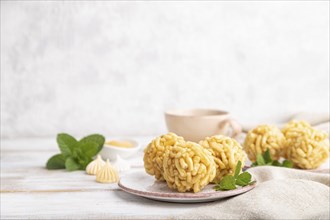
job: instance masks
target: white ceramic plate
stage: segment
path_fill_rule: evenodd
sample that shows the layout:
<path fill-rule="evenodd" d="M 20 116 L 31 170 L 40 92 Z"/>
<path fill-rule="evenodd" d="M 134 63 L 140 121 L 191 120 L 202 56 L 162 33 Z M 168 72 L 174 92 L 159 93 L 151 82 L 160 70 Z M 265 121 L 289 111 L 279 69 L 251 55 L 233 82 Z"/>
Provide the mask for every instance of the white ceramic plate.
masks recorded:
<path fill-rule="evenodd" d="M 213 188 L 215 184 L 210 184 L 205 187 L 201 192 L 197 193 L 180 193 L 172 190 L 168 188 L 167 184 L 164 182 L 155 181 L 154 177 L 148 175 L 143 171 L 136 171 L 138 172 L 133 172 L 126 175 L 121 178 L 118 184 L 120 188 L 128 193 L 147 198 L 155 200 L 171 202 L 182 203 L 194 203 L 214 201 L 216 200 L 241 194 L 251 190 L 256 186 L 256 182 L 255 184 L 228 191 L 215 191 Z"/>

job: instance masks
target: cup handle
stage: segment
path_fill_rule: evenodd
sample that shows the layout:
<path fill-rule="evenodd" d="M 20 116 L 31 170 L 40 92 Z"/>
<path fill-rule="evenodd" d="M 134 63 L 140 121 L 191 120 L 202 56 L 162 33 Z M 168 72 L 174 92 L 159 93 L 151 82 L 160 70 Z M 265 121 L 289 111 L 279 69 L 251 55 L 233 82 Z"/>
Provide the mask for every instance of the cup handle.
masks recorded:
<path fill-rule="evenodd" d="M 242 128 L 241 125 L 235 120 L 230 118 L 228 119 L 227 119 L 220 123 L 219 127 L 220 133 L 224 133 L 224 130 L 227 125 L 229 125 L 231 128 L 233 132 L 232 131 L 231 137 L 235 137 L 242 132 Z"/>

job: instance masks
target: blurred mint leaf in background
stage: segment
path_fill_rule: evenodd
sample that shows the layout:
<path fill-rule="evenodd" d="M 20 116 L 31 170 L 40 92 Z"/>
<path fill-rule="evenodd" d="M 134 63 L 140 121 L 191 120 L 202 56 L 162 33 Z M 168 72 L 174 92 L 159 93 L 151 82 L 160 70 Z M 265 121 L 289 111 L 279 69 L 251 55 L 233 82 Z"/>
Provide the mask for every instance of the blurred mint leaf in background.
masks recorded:
<path fill-rule="evenodd" d="M 78 144 L 77 140 L 73 137 L 69 135 L 64 133 L 61 133 L 57 135 L 57 142 L 62 154 L 66 157 L 71 155 L 73 151 L 73 150 L 76 146 Z"/>
<path fill-rule="evenodd" d="M 272 163 L 272 159 L 270 154 L 270 150 L 268 149 L 264 152 L 263 156 L 264 162 L 267 164 Z"/>
<path fill-rule="evenodd" d="M 282 167 L 292 168 L 293 166 L 293 162 L 289 160 L 284 160 L 282 164 Z"/>
<path fill-rule="evenodd" d="M 57 154 L 53 156 L 47 161 L 46 168 L 49 169 L 62 169 L 66 168 L 69 171 L 80 170 L 84 170 L 88 164 L 92 161 L 93 157 L 101 150 L 104 144 L 105 140 L 104 136 L 97 134 L 93 134 L 85 137 L 78 141 L 73 137 L 68 134 L 61 133 L 57 135 L 57 142 L 61 152 L 61 154 Z"/>
<path fill-rule="evenodd" d="M 88 150 L 88 154 L 92 154 L 93 156 L 99 152 L 102 148 L 104 144 L 105 140 L 106 139 L 102 136 L 97 134 L 92 134 L 94 135 L 90 135 L 83 138 L 79 141 L 80 147 L 81 148 L 87 151 Z M 91 147 L 89 147 L 93 149 L 87 149 L 86 150 L 86 145 L 87 147 L 89 143 L 91 143 Z"/>
<path fill-rule="evenodd" d="M 238 161 L 235 171 L 234 177 L 237 178 L 239 174 L 241 171 L 241 165 L 242 165 L 241 161 Z"/>
<path fill-rule="evenodd" d="M 272 159 L 269 148 L 262 154 L 258 153 L 257 156 L 256 161 L 251 164 L 251 167 L 260 166 L 268 165 L 273 166 L 277 166 L 281 167 L 292 168 L 293 166 L 293 162 L 289 160 L 284 160 L 283 163 L 281 163 L 277 160 L 272 160 Z"/>
<path fill-rule="evenodd" d="M 257 156 L 256 163 L 257 161 L 257 165 L 261 166 L 259 165 L 265 165 L 266 164 L 264 159 L 262 155 L 260 154 L 258 154 Z"/>
<path fill-rule="evenodd" d="M 65 168 L 69 171 L 79 170 L 81 167 L 79 163 L 73 158 L 72 157 L 68 157 L 65 162 Z"/>
<path fill-rule="evenodd" d="M 48 161 L 46 165 L 47 169 L 64 169 L 65 167 L 65 157 L 61 154 L 57 154 L 53 156 L 52 156 Z"/>
<path fill-rule="evenodd" d="M 282 164 L 278 161 L 276 160 L 272 162 L 272 166 L 281 166 Z"/>

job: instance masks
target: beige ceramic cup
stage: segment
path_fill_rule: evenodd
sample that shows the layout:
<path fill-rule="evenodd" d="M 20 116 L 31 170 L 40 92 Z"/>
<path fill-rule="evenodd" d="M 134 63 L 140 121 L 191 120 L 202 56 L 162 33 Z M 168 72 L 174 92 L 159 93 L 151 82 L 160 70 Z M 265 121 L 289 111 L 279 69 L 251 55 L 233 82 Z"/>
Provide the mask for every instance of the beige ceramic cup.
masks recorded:
<path fill-rule="evenodd" d="M 241 133 L 242 129 L 238 122 L 232 119 L 229 113 L 225 111 L 220 110 L 208 109 L 192 109 L 188 110 L 171 110 L 165 112 L 165 118 L 168 130 L 175 133 L 180 136 L 184 137 L 185 140 L 197 142 L 207 137 L 219 134 L 226 135 L 232 137 L 234 137 L 240 133 Z"/>

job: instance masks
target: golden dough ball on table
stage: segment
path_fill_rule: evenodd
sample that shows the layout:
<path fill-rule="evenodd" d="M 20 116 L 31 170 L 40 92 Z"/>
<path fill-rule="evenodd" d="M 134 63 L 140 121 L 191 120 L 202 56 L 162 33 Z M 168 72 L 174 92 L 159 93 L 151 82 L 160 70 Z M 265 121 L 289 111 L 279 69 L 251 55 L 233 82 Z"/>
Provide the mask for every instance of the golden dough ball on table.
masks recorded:
<path fill-rule="evenodd" d="M 329 144 L 328 135 L 324 132 L 314 129 L 311 125 L 304 121 L 291 121 L 282 129 L 283 134 L 284 134 L 286 139 L 285 144 L 285 157 L 293 162 L 295 166 L 300 168 L 307 169 L 313 169 L 318 168 L 321 164 L 325 162 L 329 156 Z"/>
<path fill-rule="evenodd" d="M 184 140 L 183 138 L 173 133 L 169 133 L 164 135 L 163 135 L 152 140 L 144 150 L 144 166 L 147 173 L 151 175 L 154 175 L 157 180 L 164 180 L 163 177 L 163 158 L 166 148 L 173 146 L 180 142 L 183 142 Z"/>
<path fill-rule="evenodd" d="M 220 182 L 223 177 L 229 174 L 234 174 L 238 161 L 242 161 L 242 167 L 245 165 L 246 157 L 245 153 L 241 145 L 234 139 L 221 135 L 215 135 L 217 136 L 208 137 L 204 140 L 200 141 L 200 145 L 212 153 L 215 162 L 217 167 L 216 170 L 216 175 L 213 181 L 215 183 Z"/>
<path fill-rule="evenodd" d="M 216 166 L 213 157 L 210 152 L 205 149 L 198 144 L 193 142 L 180 142 L 178 145 L 171 147 L 166 150 L 163 162 L 164 172 L 163 176 L 166 181 L 169 188 L 174 189 L 180 192 L 192 191 L 196 193 L 203 189 L 206 185 L 214 179 L 216 172 Z"/>
<path fill-rule="evenodd" d="M 249 131 L 246 137 L 244 142 L 243 147 L 249 158 L 252 162 L 256 161 L 257 154 L 262 154 L 269 149 L 272 159 L 277 160 L 282 156 L 284 146 L 285 138 L 283 134 L 280 129 L 275 126 L 271 125 L 260 125 L 253 129 Z"/>

